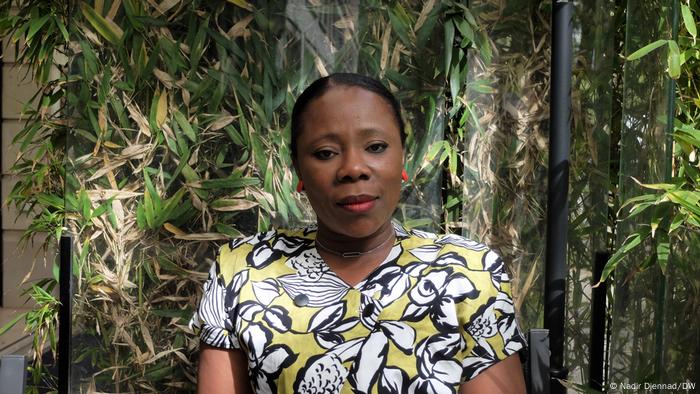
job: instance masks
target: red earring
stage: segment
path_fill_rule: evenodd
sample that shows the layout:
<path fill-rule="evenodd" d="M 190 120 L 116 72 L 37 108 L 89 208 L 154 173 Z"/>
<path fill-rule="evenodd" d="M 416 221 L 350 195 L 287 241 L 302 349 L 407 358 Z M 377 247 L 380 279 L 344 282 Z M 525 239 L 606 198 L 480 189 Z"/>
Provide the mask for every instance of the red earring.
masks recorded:
<path fill-rule="evenodd" d="M 304 186 L 302 181 L 300 179 L 296 187 L 296 191 L 299 193 L 301 193 L 302 190 L 304 190 Z"/>
<path fill-rule="evenodd" d="M 402 172 L 401 177 L 403 182 L 407 182 L 408 181 L 408 177 L 407 173 L 405 169 L 403 169 Z"/>

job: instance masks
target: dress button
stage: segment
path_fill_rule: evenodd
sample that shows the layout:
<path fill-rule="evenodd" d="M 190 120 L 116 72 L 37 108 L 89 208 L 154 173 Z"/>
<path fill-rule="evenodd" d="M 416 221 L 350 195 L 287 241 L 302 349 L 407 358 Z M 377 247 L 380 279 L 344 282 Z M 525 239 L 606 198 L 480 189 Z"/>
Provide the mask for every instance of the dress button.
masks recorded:
<path fill-rule="evenodd" d="M 364 308 L 363 313 L 363 317 L 368 318 L 372 315 L 375 309 L 375 308 L 374 304 L 369 304 Z"/>
<path fill-rule="evenodd" d="M 307 305 L 309 301 L 309 297 L 304 294 L 298 294 L 298 295 L 294 297 L 294 304 L 297 306 L 302 307 Z"/>

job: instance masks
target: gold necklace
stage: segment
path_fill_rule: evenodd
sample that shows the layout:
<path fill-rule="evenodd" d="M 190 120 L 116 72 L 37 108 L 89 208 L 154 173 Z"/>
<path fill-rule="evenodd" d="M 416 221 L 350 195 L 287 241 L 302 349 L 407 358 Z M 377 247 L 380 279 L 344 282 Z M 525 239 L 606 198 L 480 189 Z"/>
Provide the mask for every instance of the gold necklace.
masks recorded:
<path fill-rule="evenodd" d="M 315 239 L 316 245 L 329 252 L 336 255 L 340 256 L 344 258 L 355 258 L 360 256 L 369 254 L 374 252 L 383 246 L 392 239 L 394 235 L 395 235 L 393 230 L 389 235 L 390 236 L 377 246 L 367 251 L 362 252 L 358 251 L 348 252 L 342 252 L 332 249 L 325 245 L 317 238 Z"/>

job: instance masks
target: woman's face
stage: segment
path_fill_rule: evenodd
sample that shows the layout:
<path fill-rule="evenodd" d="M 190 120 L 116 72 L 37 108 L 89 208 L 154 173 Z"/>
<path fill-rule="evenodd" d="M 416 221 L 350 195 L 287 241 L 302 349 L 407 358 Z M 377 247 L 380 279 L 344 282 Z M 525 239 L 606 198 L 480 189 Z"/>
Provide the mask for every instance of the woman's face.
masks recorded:
<path fill-rule="evenodd" d="M 379 95 L 359 87 L 335 86 L 319 97 L 310 102 L 302 116 L 302 127 L 297 142 L 298 153 L 294 164 L 300 179 L 304 182 L 305 191 L 318 219 L 320 229 L 330 230 L 337 234 L 355 238 L 370 237 L 388 223 L 399 201 L 403 163 L 403 152 L 398 125 L 388 102 Z"/>

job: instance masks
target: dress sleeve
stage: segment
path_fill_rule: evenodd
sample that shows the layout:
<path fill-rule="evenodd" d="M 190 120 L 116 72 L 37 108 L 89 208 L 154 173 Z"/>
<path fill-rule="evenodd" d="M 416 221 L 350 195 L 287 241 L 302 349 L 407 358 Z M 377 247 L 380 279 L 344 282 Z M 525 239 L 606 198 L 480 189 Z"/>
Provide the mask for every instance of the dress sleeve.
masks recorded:
<path fill-rule="evenodd" d="M 240 291 L 242 286 L 247 280 L 247 271 L 240 269 L 238 256 L 241 251 L 230 247 L 235 244 L 239 245 L 243 242 L 232 242 L 231 244 L 223 245 L 220 249 L 215 263 L 211 266 L 208 279 L 203 286 L 203 293 L 200 303 L 189 324 L 192 330 L 199 333 L 200 341 L 211 346 L 224 349 L 241 349 L 236 332 L 236 314 Z"/>
<path fill-rule="evenodd" d="M 500 257 L 494 252 L 489 250 L 482 257 L 481 266 L 483 270 L 475 284 L 479 292 L 478 298 L 471 300 L 467 300 L 459 306 L 461 317 L 466 319 L 461 327 L 461 333 L 466 344 L 462 359 L 462 382 L 470 380 L 489 367 L 526 347 L 526 342 L 517 322 L 510 288 L 511 282 Z"/>

